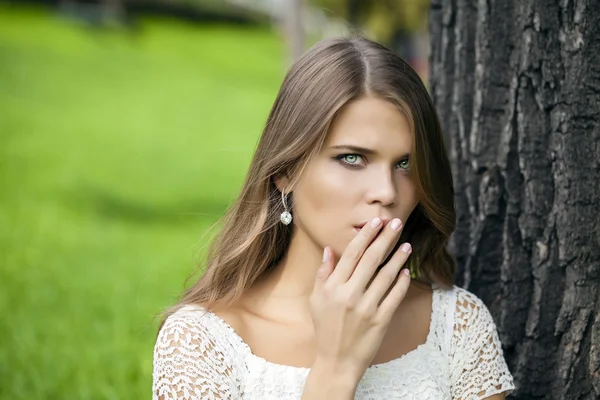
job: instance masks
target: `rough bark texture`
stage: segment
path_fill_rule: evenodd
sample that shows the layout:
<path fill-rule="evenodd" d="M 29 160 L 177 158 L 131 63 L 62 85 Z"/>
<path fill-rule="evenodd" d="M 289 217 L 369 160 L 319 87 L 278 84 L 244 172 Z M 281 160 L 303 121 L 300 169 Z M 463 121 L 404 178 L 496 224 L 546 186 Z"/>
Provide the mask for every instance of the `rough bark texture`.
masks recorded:
<path fill-rule="evenodd" d="M 599 0 L 432 0 L 430 23 L 431 41 L 431 88 L 446 134 L 455 182 L 458 224 L 450 246 L 460 265 L 457 283 L 481 297 L 489 307 L 497 323 L 507 360 L 517 386 L 513 399 L 600 399 L 600 4 Z"/>

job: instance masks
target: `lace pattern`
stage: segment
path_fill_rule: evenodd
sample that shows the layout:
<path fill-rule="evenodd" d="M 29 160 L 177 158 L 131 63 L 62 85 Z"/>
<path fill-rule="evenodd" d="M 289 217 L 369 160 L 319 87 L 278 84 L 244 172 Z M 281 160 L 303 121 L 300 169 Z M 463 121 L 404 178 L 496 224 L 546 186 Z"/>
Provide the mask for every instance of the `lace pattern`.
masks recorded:
<path fill-rule="evenodd" d="M 355 398 L 362 400 L 400 399 L 428 400 L 451 399 L 455 400 L 482 399 L 514 388 L 511 375 L 506 365 L 494 323 L 485 305 L 474 295 L 463 289 L 444 290 L 434 287 L 431 326 L 426 342 L 402 357 L 389 362 L 369 367 L 358 385 Z M 186 306 L 168 318 L 157 339 L 154 352 L 153 400 L 188 399 L 300 399 L 305 381 L 310 369 L 274 364 L 253 354 L 248 346 L 234 330 L 216 315 L 198 306 Z"/>
<path fill-rule="evenodd" d="M 211 335 L 210 327 L 203 324 L 202 318 L 205 313 L 181 309 L 167 319 L 158 336 L 154 352 L 153 395 L 153 399 L 167 400 L 176 399 L 186 400 L 199 399 L 215 400 L 220 399 L 238 399 L 242 397 L 243 378 L 239 373 L 232 358 L 233 353 L 218 339 Z"/>
<path fill-rule="evenodd" d="M 451 367 L 452 399 L 483 399 L 487 397 L 514 389 L 513 379 L 507 367 L 494 321 L 489 311 L 482 301 L 473 294 L 463 289 L 455 289 L 456 297 L 451 352 Z"/>

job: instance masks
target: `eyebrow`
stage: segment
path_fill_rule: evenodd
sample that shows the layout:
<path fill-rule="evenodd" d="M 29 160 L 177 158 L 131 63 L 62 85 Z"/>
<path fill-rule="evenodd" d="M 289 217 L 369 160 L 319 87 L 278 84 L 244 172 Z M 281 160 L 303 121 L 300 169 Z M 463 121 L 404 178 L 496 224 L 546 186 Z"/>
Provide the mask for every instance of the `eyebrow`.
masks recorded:
<path fill-rule="evenodd" d="M 366 155 L 372 155 L 377 153 L 376 151 L 368 148 L 358 146 L 350 145 L 337 145 L 335 146 L 331 146 L 332 149 L 342 149 Z M 410 156 L 410 153 L 405 153 L 401 158 L 403 159 Z"/>
<path fill-rule="evenodd" d="M 358 146 L 350 145 L 338 145 L 334 146 L 331 146 L 332 149 L 346 149 L 357 153 L 361 153 L 367 155 L 371 155 L 377 153 L 374 150 Z"/>

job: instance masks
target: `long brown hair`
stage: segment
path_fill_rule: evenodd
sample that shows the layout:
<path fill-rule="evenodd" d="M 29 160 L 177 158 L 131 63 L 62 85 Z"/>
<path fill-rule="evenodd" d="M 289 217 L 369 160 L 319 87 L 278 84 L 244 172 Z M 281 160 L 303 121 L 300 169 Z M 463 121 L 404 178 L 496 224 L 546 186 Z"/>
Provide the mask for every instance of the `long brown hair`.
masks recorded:
<path fill-rule="evenodd" d="M 346 104 L 364 95 L 377 96 L 394 103 L 411 123 L 414 138 L 411 156 L 411 174 L 418 194 L 419 204 L 406 222 L 401 242 L 410 241 L 414 249 L 410 258 L 413 272 L 423 279 L 447 287 L 452 285 L 455 263 L 444 247 L 455 226 L 455 216 L 452 177 L 437 114 L 430 97 L 419 76 L 408 64 L 385 47 L 364 38 L 339 38 L 324 40 L 316 44 L 293 65 L 286 76 L 269 115 L 240 194 L 222 220 L 222 228 L 208 249 L 204 272 L 194 285 L 185 291 L 179 304 L 200 304 L 208 308 L 218 305 L 228 305 L 237 301 L 246 289 L 281 260 L 289 247 L 293 225 L 285 226 L 278 221 L 282 211 L 281 194 L 274 182 L 276 177 L 284 175 L 291 179 L 293 188 L 310 158 L 318 153 L 336 116 Z"/>

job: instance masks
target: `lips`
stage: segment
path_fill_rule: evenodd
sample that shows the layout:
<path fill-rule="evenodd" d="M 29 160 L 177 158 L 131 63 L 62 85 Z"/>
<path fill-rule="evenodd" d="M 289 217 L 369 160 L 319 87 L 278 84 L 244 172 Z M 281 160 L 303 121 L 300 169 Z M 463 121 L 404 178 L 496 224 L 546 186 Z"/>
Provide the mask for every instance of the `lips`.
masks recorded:
<path fill-rule="evenodd" d="M 354 225 L 354 229 L 358 232 L 368 223 L 372 220 L 365 221 L 357 225 Z M 381 218 L 384 226 L 388 224 L 391 220 L 391 218 Z"/>
<path fill-rule="evenodd" d="M 362 228 L 366 223 L 362 222 L 364 223 L 358 224 L 360 225 L 355 225 L 354 228 L 355 229 L 358 231 L 360 231 Z"/>

